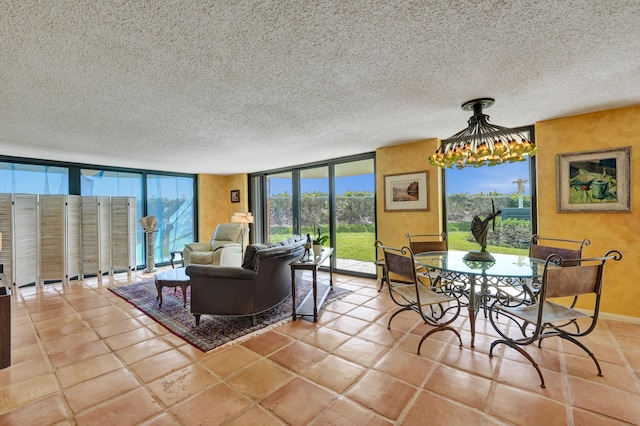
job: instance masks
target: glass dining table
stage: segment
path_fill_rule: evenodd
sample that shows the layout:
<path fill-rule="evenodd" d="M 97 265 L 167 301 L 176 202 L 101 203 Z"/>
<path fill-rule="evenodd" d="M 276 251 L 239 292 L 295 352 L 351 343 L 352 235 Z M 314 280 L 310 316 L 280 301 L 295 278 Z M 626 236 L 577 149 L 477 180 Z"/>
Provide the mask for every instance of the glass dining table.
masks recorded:
<path fill-rule="evenodd" d="M 450 250 L 419 253 L 414 255 L 415 263 L 419 266 L 438 271 L 443 281 L 443 285 L 451 285 L 464 288 L 464 294 L 468 299 L 468 307 L 471 332 L 471 348 L 475 345 L 475 324 L 478 309 L 483 308 L 486 314 L 490 302 L 499 295 L 520 303 L 527 303 L 533 296 L 531 283 L 535 283 L 543 276 L 545 261 L 520 255 L 492 253 L 494 261 L 469 261 L 464 259 L 465 251 Z"/>

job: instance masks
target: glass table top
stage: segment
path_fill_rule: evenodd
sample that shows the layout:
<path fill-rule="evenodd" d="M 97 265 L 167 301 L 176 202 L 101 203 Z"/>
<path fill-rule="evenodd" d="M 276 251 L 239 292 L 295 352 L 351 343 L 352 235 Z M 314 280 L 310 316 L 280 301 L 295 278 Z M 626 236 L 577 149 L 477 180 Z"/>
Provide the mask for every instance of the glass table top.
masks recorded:
<path fill-rule="evenodd" d="M 462 251 L 450 250 L 445 252 L 432 252 L 418 253 L 414 255 L 415 262 L 419 265 L 444 271 L 463 274 L 493 277 L 534 278 L 542 277 L 545 261 L 524 256 L 508 254 L 491 253 L 495 260 L 490 262 L 472 261 L 464 260 L 464 255 L 468 252 Z"/>

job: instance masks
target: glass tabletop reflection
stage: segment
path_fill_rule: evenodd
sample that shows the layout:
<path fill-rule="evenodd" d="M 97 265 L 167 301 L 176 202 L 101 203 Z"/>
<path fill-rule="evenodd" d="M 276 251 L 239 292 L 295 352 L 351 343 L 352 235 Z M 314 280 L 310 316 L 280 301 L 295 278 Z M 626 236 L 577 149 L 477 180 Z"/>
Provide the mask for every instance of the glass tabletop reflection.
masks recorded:
<path fill-rule="evenodd" d="M 414 255 L 414 260 L 419 265 L 443 271 L 462 274 L 492 277 L 529 278 L 539 278 L 543 275 L 545 261 L 524 256 L 509 254 L 491 253 L 495 260 L 487 262 L 477 261 L 468 261 L 464 259 L 465 251 L 451 250 L 447 251 L 418 253 Z"/>

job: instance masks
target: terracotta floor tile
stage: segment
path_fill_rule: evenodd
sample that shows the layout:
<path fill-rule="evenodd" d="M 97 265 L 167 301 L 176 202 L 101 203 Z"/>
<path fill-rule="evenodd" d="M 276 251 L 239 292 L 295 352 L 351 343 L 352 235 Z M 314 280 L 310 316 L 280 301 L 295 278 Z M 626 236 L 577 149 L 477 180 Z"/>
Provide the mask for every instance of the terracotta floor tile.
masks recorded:
<path fill-rule="evenodd" d="M 314 323 L 310 321 L 300 320 L 290 321 L 285 323 L 278 328 L 278 332 L 288 335 L 295 338 L 299 338 L 314 331 L 316 327 Z"/>
<path fill-rule="evenodd" d="M 346 302 L 341 299 L 333 302 L 324 306 L 323 305 L 323 309 L 340 314 L 344 314 L 351 311 L 359 305 L 355 304 Z"/>
<path fill-rule="evenodd" d="M 330 322 L 326 326 L 333 329 L 350 335 L 354 335 L 358 333 L 370 324 L 366 321 L 343 315 Z"/>
<path fill-rule="evenodd" d="M 129 331 L 137 329 L 144 326 L 142 324 L 134 319 L 129 318 L 127 319 L 121 320 L 98 327 L 95 328 L 96 332 L 100 335 L 101 338 L 106 338 Z"/>
<path fill-rule="evenodd" d="M 293 342 L 293 338 L 274 331 L 268 331 L 242 343 L 242 345 L 253 351 L 262 355 L 267 356 L 272 353 Z"/>
<path fill-rule="evenodd" d="M 254 406 L 227 423 L 225 424 L 228 426 L 245 426 L 249 425 L 272 426 L 280 426 L 283 424 L 264 409 L 258 406 Z"/>
<path fill-rule="evenodd" d="M 602 320 L 603 323 L 607 325 L 607 329 L 615 334 L 626 334 L 631 335 L 640 336 L 640 323 L 624 322 L 622 321 L 610 320 Z M 599 321 L 598 325 L 602 324 Z"/>
<path fill-rule="evenodd" d="M 420 386 L 425 380 L 430 371 L 434 368 L 434 362 L 416 355 L 412 355 L 401 351 L 395 350 L 388 353 L 380 360 L 375 364 L 374 368 L 384 372 L 391 376 L 407 382 L 415 386 Z"/>
<path fill-rule="evenodd" d="M 148 383 L 159 377 L 164 376 L 172 372 L 180 369 L 190 364 L 190 359 L 185 355 L 175 349 L 169 351 L 163 352 L 140 361 L 130 366 L 131 369 L 143 382 Z"/>
<path fill-rule="evenodd" d="M 199 392 L 206 387 L 218 383 L 219 379 L 203 368 L 196 365 L 191 365 L 149 383 L 148 387 L 166 406 L 170 406 L 187 398 Z"/>
<path fill-rule="evenodd" d="M 332 394 L 314 384 L 298 378 L 297 378 L 282 387 L 262 401 L 261 405 L 289 424 L 294 425 L 300 425 L 309 423 L 325 409 L 335 398 Z"/>
<path fill-rule="evenodd" d="M 316 328 L 315 331 L 302 337 L 300 340 L 304 342 L 326 351 L 331 352 L 348 340 L 351 336 L 341 332 L 326 327 Z"/>
<path fill-rule="evenodd" d="M 481 411 L 475 410 L 467 406 L 455 403 L 438 395 L 431 394 L 423 391 L 418 396 L 412 404 L 403 419 L 401 424 L 408 426 L 432 425 L 439 426 L 485 424 L 484 415 Z"/>
<path fill-rule="evenodd" d="M 557 401 L 525 391 L 498 384 L 497 386 L 488 412 L 498 418 L 500 418 L 512 423 L 522 425 L 567 425 L 567 415 L 565 406 Z"/>
<path fill-rule="evenodd" d="M 37 358 L 41 358 L 45 355 L 38 344 L 32 344 L 34 345 L 29 345 L 18 348 L 12 348 L 11 353 L 11 363 L 16 364 Z"/>
<path fill-rule="evenodd" d="M 231 386 L 239 392 L 252 398 L 257 401 L 259 401 L 279 388 L 285 383 L 293 378 L 294 375 L 277 364 L 267 360 L 262 360 L 226 379 L 226 383 Z"/>
<path fill-rule="evenodd" d="M 353 292 L 339 299 L 339 300 L 344 302 L 349 303 L 356 305 L 362 305 L 370 300 L 377 295 L 366 294 L 362 294 L 362 292 Z"/>
<path fill-rule="evenodd" d="M 497 357 L 491 358 L 486 354 L 481 352 L 476 352 L 470 349 L 464 348 L 461 349 L 457 346 L 449 345 L 441 360 L 441 362 L 451 367 L 483 376 L 487 378 L 493 377 L 494 371 L 498 361 Z"/>
<path fill-rule="evenodd" d="M 353 384 L 364 372 L 366 368 L 334 355 L 330 355 L 318 363 L 302 371 L 302 375 L 317 383 L 322 385 L 339 393 L 343 392 Z"/>
<path fill-rule="evenodd" d="M 110 351 L 108 347 L 101 341 L 95 341 L 80 345 L 67 350 L 48 355 L 54 367 L 61 368 L 88 359 L 109 353 Z"/>
<path fill-rule="evenodd" d="M 0 370 L 0 387 L 6 386 L 16 382 L 20 382 L 45 373 L 49 373 L 49 368 L 47 363 L 42 356 L 20 363 L 13 363 L 8 367 Z"/>
<path fill-rule="evenodd" d="M 640 396 L 636 393 L 630 393 L 604 385 L 577 378 L 569 377 L 568 381 L 572 399 L 574 406 L 633 424 L 640 424 Z"/>
<path fill-rule="evenodd" d="M 539 376 L 533 365 L 523 358 L 520 362 L 504 359 L 501 360 L 499 369 L 496 373 L 493 378 L 496 381 L 504 384 L 544 395 L 553 399 L 559 400 L 563 400 L 564 396 L 562 374 L 540 367 L 544 378 L 546 388 L 541 388 L 541 381 Z"/>
<path fill-rule="evenodd" d="M 220 351 L 216 351 L 209 357 L 202 360 L 201 365 L 223 378 L 227 377 L 241 369 L 256 362 L 260 359 L 259 355 L 241 345 L 235 345 Z"/>
<path fill-rule="evenodd" d="M 24 405 L 6 413 L 0 414 L 0 424 L 5 425 L 49 425 L 56 424 L 66 419 L 67 415 L 64 402 L 60 395 L 56 394 L 44 398 L 27 405 Z"/>
<path fill-rule="evenodd" d="M 121 368 L 97 377 L 79 383 L 64 390 L 65 397 L 70 407 L 75 414 L 97 404 L 134 389 L 140 385 L 134 376 L 126 369 Z"/>
<path fill-rule="evenodd" d="M 397 420 L 404 409 L 412 398 L 416 393 L 417 389 L 402 382 L 384 373 L 372 370 L 366 373 L 351 389 L 347 391 L 346 396 L 365 407 L 374 411 L 392 420 Z"/>
<path fill-rule="evenodd" d="M 122 359 L 124 363 L 130 365 L 144 359 L 172 349 L 175 347 L 162 338 L 157 337 L 146 340 L 121 349 L 116 352 L 118 356 Z"/>
<path fill-rule="evenodd" d="M 89 330 L 56 338 L 43 342 L 46 349 L 49 353 L 54 353 L 59 352 L 94 341 L 99 340 L 99 336 L 93 330 Z"/>
<path fill-rule="evenodd" d="M 40 333 L 40 334 L 45 333 L 45 335 L 47 331 L 54 331 L 63 326 L 70 324 L 77 323 L 82 321 L 80 317 L 74 312 L 66 315 L 54 317 L 49 319 L 33 323 Z M 12 326 L 15 327 L 15 324 L 12 323 Z M 26 325 L 31 326 L 31 323 Z M 42 340 L 48 340 L 47 338 Z"/>
<path fill-rule="evenodd" d="M 474 374 L 454 369 L 440 364 L 431 375 L 424 387 L 424 389 L 447 399 L 456 401 L 483 412 L 491 387 L 491 380 L 474 375 Z"/>
<path fill-rule="evenodd" d="M 302 342 L 294 342 L 294 343 L 271 355 L 269 358 L 283 366 L 298 373 L 325 358 L 328 354 L 327 352 Z"/>
<path fill-rule="evenodd" d="M 112 336 L 103 340 L 114 352 L 122 348 L 156 337 L 156 335 L 148 329 L 144 327 L 136 329 Z"/>
<path fill-rule="evenodd" d="M 590 412 L 585 410 L 577 409 L 574 408 L 572 411 L 573 414 L 574 426 L 619 426 L 622 424 L 619 420 L 612 418 L 603 416 L 597 413 Z"/>
<path fill-rule="evenodd" d="M 163 413 L 159 415 L 141 423 L 140 426 L 181 426 L 179 422 L 168 413 Z"/>
<path fill-rule="evenodd" d="M 159 413 L 161 409 L 159 405 L 144 388 L 138 388 L 130 392 L 109 400 L 103 403 L 77 414 L 75 418 L 78 426 L 89 425 L 133 425 L 141 422 Z"/>
<path fill-rule="evenodd" d="M 622 366 L 600 362 L 600 365 L 603 375 L 602 377 L 597 375 L 597 367 L 591 358 L 576 357 L 569 355 L 565 355 L 565 363 L 567 372 L 569 375 L 577 377 L 600 384 L 605 384 L 627 392 L 640 393 L 640 388 L 635 380 L 628 373 L 628 369 Z"/>
<path fill-rule="evenodd" d="M 382 355 L 389 351 L 389 347 L 357 337 L 353 337 L 334 351 L 334 353 L 346 359 L 357 363 L 366 367 L 370 367 L 374 365 L 377 360 L 381 358 Z"/>
<path fill-rule="evenodd" d="M 354 309 L 348 312 L 346 315 L 367 321 L 372 322 L 376 320 L 385 314 L 385 312 L 379 310 L 364 306 L 359 306 Z"/>
<path fill-rule="evenodd" d="M 640 352 L 640 336 L 631 335 L 623 334 L 616 334 L 615 338 L 621 348 L 624 350 L 636 352 Z"/>
<path fill-rule="evenodd" d="M 323 425 L 356 425 L 379 426 L 389 426 L 393 424 L 373 412 L 365 409 L 346 399 L 341 399 L 336 401 L 323 413 L 318 417 L 314 424 Z"/>
<path fill-rule="evenodd" d="M 395 344 L 403 335 L 402 333 L 396 330 L 391 329 L 387 329 L 386 325 L 385 327 L 378 324 L 371 324 L 359 333 L 357 336 L 364 339 L 383 345 L 387 346 L 391 346 Z"/>
<path fill-rule="evenodd" d="M 67 388 L 84 381 L 101 375 L 122 367 L 120 362 L 112 353 L 108 353 L 92 358 L 88 359 L 60 368 L 56 370 L 56 375 L 61 384 L 62 388 Z"/>
<path fill-rule="evenodd" d="M 0 412 L 8 411 L 25 404 L 29 404 L 43 397 L 53 394 L 58 390 L 54 376 L 52 373 L 46 373 L 23 381 L 14 383 L 0 388 Z"/>
<path fill-rule="evenodd" d="M 218 384 L 205 390 L 196 396 L 174 406 L 171 410 L 183 426 L 200 425 L 214 426 L 221 424 L 230 418 L 237 415 L 251 405 L 248 400 L 225 384 Z"/>

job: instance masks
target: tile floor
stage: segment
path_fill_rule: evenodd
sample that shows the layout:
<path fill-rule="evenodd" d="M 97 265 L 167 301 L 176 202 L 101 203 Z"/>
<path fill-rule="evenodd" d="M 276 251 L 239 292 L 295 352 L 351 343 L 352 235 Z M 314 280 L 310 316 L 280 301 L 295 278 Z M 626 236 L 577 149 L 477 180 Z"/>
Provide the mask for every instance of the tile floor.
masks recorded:
<path fill-rule="evenodd" d="M 477 323 L 476 349 L 469 348 L 468 317 L 457 322 L 465 346 L 460 350 L 449 333 L 437 333 L 424 343 L 421 356 L 416 354 L 417 344 L 425 328 L 413 313 L 396 316 L 389 331 L 386 322 L 395 307 L 386 292 L 379 293 L 373 280 L 336 275 L 336 285 L 352 289 L 353 293 L 325 307 L 317 324 L 304 320 L 287 322 L 244 341 L 204 353 L 181 340 L 107 289 L 129 282 L 125 273 L 111 279 L 76 281 L 66 286 L 51 283 L 43 288 L 24 288 L 12 296 L 12 365 L 0 371 L 0 425 L 305 425 L 447 425 L 470 424 L 505 425 L 595 425 L 640 424 L 640 324 L 603 319 L 587 340 L 601 363 L 605 377 L 598 377 L 592 361 L 585 354 L 563 342 L 547 342 L 542 350 L 533 347 L 530 352 L 543 369 L 548 388 L 542 390 L 535 370 L 518 353 L 501 345 L 493 360 L 486 355 L 495 332 L 482 316 Z M 150 278 L 139 271 L 131 280 Z"/>

